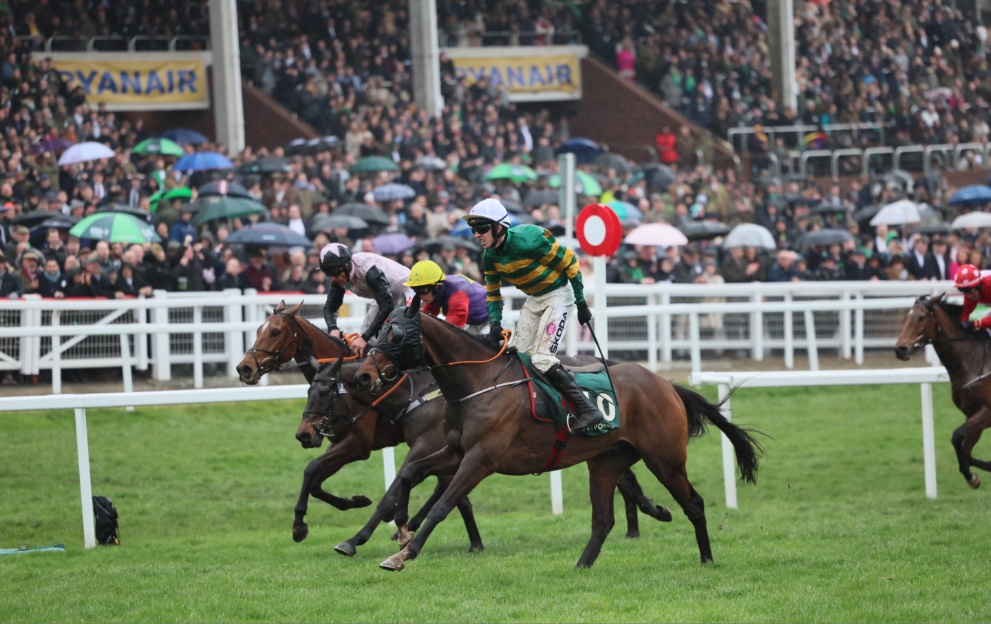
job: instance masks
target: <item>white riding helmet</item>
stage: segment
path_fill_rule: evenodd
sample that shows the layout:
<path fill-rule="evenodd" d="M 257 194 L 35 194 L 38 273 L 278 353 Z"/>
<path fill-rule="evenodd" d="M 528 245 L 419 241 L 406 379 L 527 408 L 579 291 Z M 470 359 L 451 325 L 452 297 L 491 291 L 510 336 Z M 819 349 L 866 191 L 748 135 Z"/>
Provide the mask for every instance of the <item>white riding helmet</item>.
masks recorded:
<path fill-rule="evenodd" d="M 511 226 L 508 210 L 504 206 L 498 199 L 488 198 L 477 203 L 463 219 L 471 226 L 480 221 L 490 221 L 507 227 Z"/>

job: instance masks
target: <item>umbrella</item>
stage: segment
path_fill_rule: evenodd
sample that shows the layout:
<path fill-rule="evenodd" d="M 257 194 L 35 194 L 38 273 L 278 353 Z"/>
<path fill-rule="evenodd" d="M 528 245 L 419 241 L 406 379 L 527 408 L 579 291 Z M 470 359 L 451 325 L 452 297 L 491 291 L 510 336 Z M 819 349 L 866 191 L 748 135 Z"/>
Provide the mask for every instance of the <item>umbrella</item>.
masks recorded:
<path fill-rule="evenodd" d="M 958 205 L 979 206 L 987 203 L 991 203 L 991 188 L 984 185 L 970 185 L 959 190 L 952 195 L 948 203 L 950 205 Z"/>
<path fill-rule="evenodd" d="M 216 152 L 205 151 L 187 155 L 179 159 L 173 166 L 173 170 L 181 172 L 189 171 L 190 172 L 233 168 L 233 163 L 226 157 Z"/>
<path fill-rule="evenodd" d="M 452 236 L 442 236 L 437 238 L 424 240 L 413 246 L 414 251 L 426 250 L 432 253 L 438 252 L 444 245 L 451 245 L 465 248 L 472 252 L 482 252 L 482 247 L 478 242 L 470 238 L 469 239 Z M 559 243 L 561 238 L 558 238 Z"/>
<path fill-rule="evenodd" d="M 605 204 L 614 211 L 621 221 L 640 221 L 643 217 L 641 211 L 632 204 L 628 202 L 619 200 L 615 200 Z"/>
<path fill-rule="evenodd" d="M 644 167 L 643 175 L 647 183 L 648 187 L 652 190 L 664 190 L 671 186 L 677 179 L 675 172 L 669 166 L 658 164 Z"/>
<path fill-rule="evenodd" d="M 113 158 L 116 152 L 104 144 L 93 141 L 89 141 L 73 145 L 64 151 L 57 163 L 62 166 L 80 162 L 85 162 L 103 159 Z"/>
<path fill-rule="evenodd" d="M 202 197 L 184 207 L 183 211 L 196 212 L 192 222 L 199 224 L 221 219 L 232 219 L 257 214 L 265 214 L 267 211 L 263 205 L 254 201 L 238 197 L 219 195 Z"/>
<path fill-rule="evenodd" d="M 311 240 L 299 234 L 288 227 L 278 223 L 267 222 L 248 225 L 230 234 L 225 242 L 231 244 L 259 245 L 264 246 L 309 247 L 313 244 Z"/>
<path fill-rule="evenodd" d="M 935 87 L 937 88 L 930 89 L 924 92 L 924 98 L 929 101 L 934 101 L 942 99 L 946 100 L 950 98 L 953 93 L 951 89 L 947 87 Z"/>
<path fill-rule="evenodd" d="M 592 176 L 584 171 L 576 170 L 575 175 L 575 186 L 577 194 L 592 196 L 597 196 L 602 194 L 602 189 L 598 181 Z M 558 188 L 562 182 L 559 175 L 555 174 L 548 179 L 548 185 L 552 188 Z"/>
<path fill-rule="evenodd" d="M 603 152 L 600 145 L 594 141 L 583 137 L 573 137 L 565 141 L 558 147 L 554 151 L 556 156 L 565 153 L 573 153 L 576 158 L 576 162 L 580 164 L 585 164 L 593 162 L 596 157 Z"/>
<path fill-rule="evenodd" d="M 143 209 L 119 203 L 115 203 L 102 206 L 97 209 L 97 213 L 119 213 L 132 215 L 146 222 L 151 223 L 151 213 Z"/>
<path fill-rule="evenodd" d="M 246 187 L 236 182 L 230 182 L 226 180 L 220 180 L 205 184 L 197 188 L 197 192 L 199 196 L 223 196 L 238 197 L 255 201 L 248 191 Z"/>
<path fill-rule="evenodd" d="M 399 167 L 392 159 L 380 156 L 369 156 L 360 159 L 348 170 L 352 173 L 371 173 L 385 171 L 398 171 Z"/>
<path fill-rule="evenodd" d="M 684 225 L 679 228 L 689 240 L 697 240 L 712 239 L 717 237 L 726 235 L 730 230 L 725 224 L 718 222 L 705 220 L 703 221 L 692 222 Z"/>
<path fill-rule="evenodd" d="M 813 245 L 824 246 L 839 244 L 841 245 L 848 242 L 857 240 L 851 233 L 844 229 L 836 228 L 827 228 L 820 230 L 808 233 L 801 237 L 798 242 L 798 247 L 805 247 Z"/>
<path fill-rule="evenodd" d="M 75 217 L 58 215 L 48 218 L 30 230 L 30 239 L 42 239 L 49 229 L 68 230 L 81 220 Z"/>
<path fill-rule="evenodd" d="M 364 220 L 355 216 L 338 214 L 323 214 L 315 217 L 309 228 L 311 232 L 320 232 L 330 230 L 337 228 L 358 229 L 363 229 L 367 228 L 369 224 Z"/>
<path fill-rule="evenodd" d="M 380 209 L 366 204 L 356 203 L 348 203 L 338 207 L 331 215 L 336 216 L 341 215 L 357 217 L 365 221 L 369 224 L 389 225 L 390 221 L 389 217 Z"/>
<path fill-rule="evenodd" d="M 633 245 L 663 246 L 665 247 L 686 245 L 688 241 L 687 237 L 679 230 L 672 225 L 659 223 L 651 223 L 637 226 L 627 234 L 622 242 Z"/>
<path fill-rule="evenodd" d="M 442 171 L 448 168 L 447 162 L 438 157 L 432 156 L 422 156 L 415 161 L 414 165 L 419 168 L 429 171 Z"/>
<path fill-rule="evenodd" d="M 83 219 L 69 230 L 70 235 L 82 238 L 107 241 L 113 243 L 136 243 L 141 244 L 160 241 L 151 224 L 129 214 L 117 212 L 97 212 Z"/>
<path fill-rule="evenodd" d="M 23 225 L 29 227 L 33 227 L 50 218 L 57 218 L 63 215 L 59 212 L 44 210 L 33 210 L 16 216 L 10 221 L 16 225 Z"/>
<path fill-rule="evenodd" d="M 628 160 L 618 153 L 604 152 L 595 157 L 593 164 L 602 169 L 606 169 L 610 168 L 614 169 L 619 173 L 623 175 L 630 173 L 632 169 Z"/>
<path fill-rule="evenodd" d="M 914 176 L 909 172 L 899 169 L 894 169 L 882 176 L 882 180 L 895 183 L 900 185 L 907 189 L 908 188 L 912 188 L 914 184 Z"/>
<path fill-rule="evenodd" d="M 531 168 L 525 165 L 508 163 L 502 163 L 495 166 L 483 175 L 482 179 L 486 181 L 501 180 L 507 180 L 513 183 L 532 182 L 538 179 L 537 173 Z"/>
<path fill-rule="evenodd" d="M 390 183 L 373 188 L 373 196 L 377 202 L 384 202 L 408 199 L 416 196 L 416 191 L 408 185 L 396 183 Z"/>
<path fill-rule="evenodd" d="M 314 154 L 334 149 L 340 146 L 342 142 L 338 137 L 329 134 L 328 136 L 311 139 L 306 142 L 306 151 L 311 154 Z"/>
<path fill-rule="evenodd" d="M 307 147 L 307 139 L 303 138 L 298 138 L 293 140 L 284 147 L 284 150 L 287 155 L 295 155 L 303 153 Z"/>
<path fill-rule="evenodd" d="M 192 189 L 185 187 L 176 187 L 167 191 L 162 195 L 161 199 L 167 200 L 180 199 L 191 199 L 193 195 Z"/>
<path fill-rule="evenodd" d="M 768 229 L 758 224 L 744 223 L 736 226 L 727 234 L 723 241 L 723 248 L 727 249 L 737 247 L 752 247 L 772 250 L 776 248 L 774 237 Z"/>
<path fill-rule="evenodd" d="M 173 128 L 163 133 L 161 136 L 174 142 L 180 144 L 184 144 L 199 145 L 208 142 L 208 139 L 202 134 L 196 131 L 185 128 Z"/>
<path fill-rule="evenodd" d="M 879 205 L 871 205 L 865 206 L 857 210 L 852 214 L 852 218 L 856 221 L 861 222 L 865 222 L 871 219 L 881 210 L 882 206 L 878 204 Z"/>
<path fill-rule="evenodd" d="M 912 232 L 915 233 L 931 235 L 936 234 L 949 234 L 952 230 L 950 224 L 943 222 L 939 222 L 935 223 L 922 223 L 912 228 Z"/>
<path fill-rule="evenodd" d="M 991 227 L 991 213 L 979 212 L 973 212 L 961 215 L 955 219 L 951 224 L 951 228 L 955 230 L 970 228 L 984 228 Z"/>
<path fill-rule="evenodd" d="M 283 158 L 258 158 L 256 160 L 244 163 L 234 171 L 240 176 L 251 175 L 281 173 L 286 173 L 290 171 L 291 167 L 288 160 Z"/>
<path fill-rule="evenodd" d="M 62 151 L 70 147 L 73 144 L 67 139 L 59 137 L 55 137 L 43 140 L 31 147 L 31 153 L 36 155 L 46 152 L 57 152 Z"/>
<path fill-rule="evenodd" d="M 185 151 L 178 143 L 166 138 L 149 138 L 137 144 L 132 150 L 133 154 L 146 155 L 159 154 L 165 156 L 172 156 L 181 157 L 185 155 Z"/>
<path fill-rule="evenodd" d="M 893 225 L 901 225 L 920 222 L 921 218 L 918 207 L 915 203 L 907 199 L 903 199 L 883 206 L 871 220 L 870 225 L 875 226 L 880 224 Z"/>
<path fill-rule="evenodd" d="M 545 204 L 552 204 L 557 205 L 559 202 L 559 192 L 556 190 L 537 190 L 529 192 L 524 201 L 524 206 L 529 207 L 539 206 Z"/>
<path fill-rule="evenodd" d="M 398 254 L 413 246 L 417 242 L 403 233 L 393 232 L 378 236 L 372 239 L 372 242 L 376 253 L 390 255 Z"/>
<path fill-rule="evenodd" d="M 829 202 L 822 202 L 811 209 L 809 214 L 843 214 L 847 212 L 846 206 Z"/>

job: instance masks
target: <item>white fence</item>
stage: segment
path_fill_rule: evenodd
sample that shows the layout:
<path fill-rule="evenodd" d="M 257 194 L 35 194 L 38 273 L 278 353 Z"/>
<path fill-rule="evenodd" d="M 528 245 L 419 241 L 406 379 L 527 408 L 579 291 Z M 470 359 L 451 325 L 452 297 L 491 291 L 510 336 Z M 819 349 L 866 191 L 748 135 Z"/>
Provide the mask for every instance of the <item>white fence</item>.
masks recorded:
<path fill-rule="evenodd" d="M 781 371 L 725 373 L 719 372 L 693 372 L 689 382 L 694 385 L 714 384 L 718 386 L 720 400 L 726 398 L 731 388 L 742 386 L 742 388 L 849 385 L 920 384 L 925 484 L 926 496 L 935 500 L 937 496 L 932 390 L 932 383 L 949 382 L 949 376 L 942 366 L 921 368 L 824 371 Z M 727 437 L 721 434 L 726 504 L 728 508 L 737 508 L 737 497 L 733 448 Z M 731 419 L 731 405 L 728 399 L 722 412 Z"/>
<path fill-rule="evenodd" d="M 891 348 L 905 311 L 916 296 L 950 290 L 950 283 L 924 282 L 808 282 L 804 283 L 755 283 L 724 285 L 609 285 L 606 290 L 608 306 L 608 345 L 613 357 L 643 361 L 652 369 L 679 356 L 691 358 L 693 372 L 702 370 L 703 357 L 718 357 L 725 351 L 741 351 L 759 362 L 769 353 L 783 352 L 786 368 L 793 368 L 795 352 L 807 351 L 812 369 L 817 367 L 819 350 L 831 350 L 860 364 L 866 350 Z M 303 301 L 302 315 L 322 327 L 323 296 L 290 294 L 264 295 L 234 290 L 217 293 L 157 293 L 150 299 L 60 301 L 33 297 L 0 301 L 0 369 L 37 376 L 43 369 L 52 371 L 53 392 L 60 393 L 62 370 L 121 367 L 128 386 L 131 367 L 142 372 L 150 369 L 155 380 L 170 380 L 173 366 L 191 365 L 195 388 L 203 387 L 204 366 L 217 367 L 217 373 L 235 377 L 234 367 L 253 342 L 255 331 L 270 311 L 284 297 L 290 304 Z M 357 331 L 369 301 L 348 294 L 340 323 L 345 330 Z M 594 345 L 575 323 L 570 325 L 566 351 L 593 353 Z M 507 321 L 512 322 L 524 299 L 518 291 L 507 287 Z M 594 303 L 595 290 L 587 283 L 586 293 Z"/>

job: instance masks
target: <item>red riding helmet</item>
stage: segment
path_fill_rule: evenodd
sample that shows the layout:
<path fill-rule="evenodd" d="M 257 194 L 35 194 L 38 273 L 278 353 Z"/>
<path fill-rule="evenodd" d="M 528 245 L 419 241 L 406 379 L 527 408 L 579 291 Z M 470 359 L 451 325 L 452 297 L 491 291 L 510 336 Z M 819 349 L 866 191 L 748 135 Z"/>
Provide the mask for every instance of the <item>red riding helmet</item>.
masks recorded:
<path fill-rule="evenodd" d="M 966 264 L 959 267 L 955 276 L 955 287 L 959 289 L 964 288 L 972 288 L 978 286 L 981 280 L 981 275 L 977 267 L 971 264 Z"/>

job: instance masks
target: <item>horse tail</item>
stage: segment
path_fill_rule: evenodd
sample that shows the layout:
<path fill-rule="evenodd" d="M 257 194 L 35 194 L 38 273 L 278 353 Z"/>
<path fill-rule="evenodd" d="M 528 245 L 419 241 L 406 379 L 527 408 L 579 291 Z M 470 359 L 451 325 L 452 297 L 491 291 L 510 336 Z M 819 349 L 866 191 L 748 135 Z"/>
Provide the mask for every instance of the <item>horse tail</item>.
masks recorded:
<path fill-rule="evenodd" d="M 734 424 L 722 414 L 721 408 L 733 393 L 734 389 L 719 403 L 712 403 L 701 395 L 687 388 L 673 384 L 686 409 L 688 420 L 690 437 L 699 437 L 707 432 L 707 422 L 717 427 L 730 441 L 734 449 L 743 480 L 749 483 L 756 483 L 759 461 L 764 452 L 762 446 L 750 433 L 761 433 L 755 429 L 744 428 Z"/>

